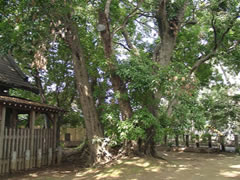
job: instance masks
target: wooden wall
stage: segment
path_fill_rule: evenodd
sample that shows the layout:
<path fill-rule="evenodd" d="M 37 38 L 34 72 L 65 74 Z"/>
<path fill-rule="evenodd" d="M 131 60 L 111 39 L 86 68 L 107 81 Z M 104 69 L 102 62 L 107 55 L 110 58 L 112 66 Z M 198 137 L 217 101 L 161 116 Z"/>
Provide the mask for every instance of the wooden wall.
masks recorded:
<path fill-rule="evenodd" d="M 6 173 L 29 169 L 53 164 L 55 163 L 55 157 L 53 157 L 53 151 L 55 151 L 54 145 L 53 138 L 54 133 L 52 129 L 36 129 L 32 130 L 28 128 L 24 129 L 5 128 L 4 133 L 3 139 L 2 154 L 2 158 L 0 161 L 0 174 L 4 174 Z M 33 134 L 33 136 L 30 135 Z"/>

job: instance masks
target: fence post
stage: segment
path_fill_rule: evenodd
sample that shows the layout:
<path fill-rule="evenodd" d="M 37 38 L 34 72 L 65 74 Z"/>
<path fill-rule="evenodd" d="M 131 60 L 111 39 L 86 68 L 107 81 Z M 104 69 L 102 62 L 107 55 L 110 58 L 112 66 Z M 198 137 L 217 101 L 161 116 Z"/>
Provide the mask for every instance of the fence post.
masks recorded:
<path fill-rule="evenodd" d="M 12 152 L 11 163 L 11 172 L 16 171 L 17 163 L 17 152 L 15 151 Z"/>
<path fill-rule="evenodd" d="M 199 148 L 200 146 L 199 139 L 199 135 L 196 135 L 196 147 Z"/>
<path fill-rule="evenodd" d="M 239 146 L 238 139 L 238 135 L 234 135 L 235 145 L 235 152 L 239 152 Z"/>
<path fill-rule="evenodd" d="M 175 138 L 176 147 L 180 146 L 179 145 L 179 135 L 176 135 Z"/>
<path fill-rule="evenodd" d="M 4 134 L 5 125 L 6 113 L 6 107 L 2 105 L 0 105 L 0 160 L 1 158 L 0 165 L 0 174 L 3 172 L 4 168 L 3 157 L 4 159 L 3 154 L 3 146 L 4 142 L 3 144 L 4 140 L 3 142 Z"/>
<path fill-rule="evenodd" d="M 189 147 L 189 135 L 186 135 L 186 147 Z"/>
<path fill-rule="evenodd" d="M 224 140 L 224 136 L 220 136 L 220 143 L 221 151 L 223 151 L 224 153 L 225 149 Z"/>
<path fill-rule="evenodd" d="M 31 138 L 30 145 L 30 168 L 34 167 L 35 166 L 34 163 L 34 155 L 33 157 L 34 153 L 34 126 L 36 117 L 36 113 L 33 109 L 30 113 L 30 120 L 29 125 Z"/>
<path fill-rule="evenodd" d="M 48 165 L 51 165 L 52 163 L 52 157 L 53 159 L 52 155 L 52 151 L 53 153 L 52 148 L 49 148 L 48 151 Z"/>
<path fill-rule="evenodd" d="M 28 148 L 25 153 L 25 168 L 27 171 L 30 167 L 30 151 Z"/>
<path fill-rule="evenodd" d="M 41 167 L 42 155 L 42 150 L 40 149 L 38 149 L 37 154 L 37 167 L 40 168 Z"/>
<path fill-rule="evenodd" d="M 57 129 L 58 114 L 57 113 L 53 115 L 53 119 L 54 117 L 53 122 L 53 164 L 56 164 L 56 146 L 57 148 L 56 143 Z"/>
<path fill-rule="evenodd" d="M 211 135 L 209 135 L 208 138 L 208 147 L 211 148 L 212 148 L 212 142 Z"/>

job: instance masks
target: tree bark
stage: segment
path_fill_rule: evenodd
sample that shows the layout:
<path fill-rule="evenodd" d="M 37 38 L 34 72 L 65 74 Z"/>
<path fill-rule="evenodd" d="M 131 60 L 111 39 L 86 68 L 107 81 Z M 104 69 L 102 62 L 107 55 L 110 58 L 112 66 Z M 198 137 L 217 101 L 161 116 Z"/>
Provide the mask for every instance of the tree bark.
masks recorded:
<path fill-rule="evenodd" d="M 125 120 L 131 118 L 132 114 L 132 110 L 129 99 L 127 98 L 128 96 L 127 89 L 125 84 L 121 78 L 116 74 L 116 68 L 114 64 L 116 62 L 114 62 L 116 58 L 113 52 L 112 35 L 110 31 L 110 25 L 108 19 L 108 14 L 104 13 L 108 11 L 104 10 L 106 11 L 104 12 L 103 11 L 99 11 L 99 24 L 101 24 L 105 26 L 105 30 L 101 31 L 100 33 L 104 48 L 104 53 L 106 58 L 109 65 L 110 76 L 110 80 L 115 93 L 119 93 L 120 97 L 117 98 L 122 117 L 122 120 Z"/>
<path fill-rule="evenodd" d="M 88 144 L 90 152 L 90 162 L 95 163 L 101 161 L 102 154 L 100 151 L 100 146 L 98 143 L 94 143 L 93 140 L 96 139 L 103 138 L 103 134 L 98 116 L 93 98 L 87 70 L 86 63 L 81 45 L 78 34 L 78 30 L 77 27 L 71 19 L 71 15 L 67 15 L 69 16 L 65 18 L 65 25 L 67 30 L 65 40 L 69 46 L 72 52 L 73 63 L 74 67 L 74 71 L 76 80 L 77 88 L 80 98 L 80 103 L 82 108 L 87 134 Z"/>
<path fill-rule="evenodd" d="M 161 40 L 156 46 L 154 50 L 152 59 L 163 67 L 167 67 L 170 64 L 173 53 L 176 43 L 176 37 L 178 32 L 180 28 L 181 23 L 184 16 L 184 12 L 185 10 L 186 4 L 176 13 L 176 17 L 174 20 L 170 21 L 168 20 L 167 9 L 167 2 L 166 0 L 162 0 L 158 5 L 156 14 L 155 18 L 156 18 L 158 24 L 159 36 Z M 154 157 L 158 156 L 156 154 L 154 138 L 156 131 L 154 127 L 152 125 L 147 131 L 147 139 L 145 143 L 145 148 L 144 152 L 146 155 L 150 155 Z M 155 104 L 148 105 L 148 109 L 157 119 L 158 117 L 158 103 L 153 103 Z M 169 103 L 168 112 L 167 111 L 168 116 L 170 116 L 172 112 L 173 107 L 172 106 L 176 104 L 175 99 L 174 101 Z M 162 98 L 161 92 L 157 92 L 153 94 L 152 93 L 153 99 L 158 99 L 160 102 L 161 96 Z"/>
<path fill-rule="evenodd" d="M 113 51 L 113 43 L 112 38 L 113 34 L 110 30 L 109 17 L 111 0 L 107 0 L 104 11 L 99 10 L 99 24 L 104 25 L 105 29 L 101 31 L 100 30 L 101 39 L 103 43 L 104 49 L 104 53 L 109 66 L 110 78 L 114 92 L 119 96 L 117 98 L 121 115 L 123 121 L 130 119 L 132 116 L 132 109 L 128 95 L 127 89 L 125 84 L 121 77 L 116 74 L 116 68 L 115 63 L 117 62 L 116 59 L 115 55 Z M 123 143 L 123 147 L 119 152 L 122 154 L 128 155 L 132 153 L 131 151 L 136 151 L 136 142 L 129 140 L 125 139 Z"/>

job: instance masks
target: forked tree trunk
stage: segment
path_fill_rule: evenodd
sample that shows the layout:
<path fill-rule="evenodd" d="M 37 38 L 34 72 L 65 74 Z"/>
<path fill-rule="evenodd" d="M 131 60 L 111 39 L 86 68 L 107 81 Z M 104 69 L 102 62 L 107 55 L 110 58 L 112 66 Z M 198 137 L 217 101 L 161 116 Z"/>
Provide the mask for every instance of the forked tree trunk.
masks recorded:
<path fill-rule="evenodd" d="M 104 11 L 99 11 L 99 24 L 104 25 L 105 28 L 106 29 L 100 32 L 104 48 L 104 53 L 109 66 L 110 76 L 110 80 L 115 93 L 119 93 L 120 96 L 117 98 L 122 117 L 122 121 L 123 120 L 129 119 L 132 115 L 132 110 L 129 99 L 127 98 L 128 96 L 127 89 L 125 84 L 121 78 L 116 74 L 116 68 L 114 64 L 115 64 L 116 58 L 114 52 L 113 53 L 112 35 L 110 31 L 110 25 L 106 15 Z"/>
<path fill-rule="evenodd" d="M 186 4 L 177 12 L 176 13 L 176 20 L 172 21 L 168 20 L 167 6 L 167 2 L 168 1 L 164 0 L 159 3 L 157 8 L 158 10 L 156 14 L 156 18 L 158 25 L 159 35 L 161 40 L 159 44 L 157 44 L 154 50 L 153 55 L 153 61 L 157 62 L 162 67 L 166 67 L 170 64 L 172 56 L 176 43 L 176 37 L 180 27 L 183 18 L 186 5 Z M 156 131 L 154 125 L 147 130 L 147 138 L 144 144 L 145 147 L 144 152 L 147 155 L 156 156 L 156 154 L 154 138 Z M 149 111 L 157 118 L 158 118 L 158 105 L 157 103 L 148 106 Z M 172 112 L 172 108 L 175 104 L 175 99 L 174 102 L 171 102 L 167 112 L 168 116 L 170 116 Z M 157 99 L 160 101 L 161 96 L 161 92 L 156 92 L 156 93 L 152 95 L 153 99 Z"/>
<path fill-rule="evenodd" d="M 101 39 L 103 43 L 104 49 L 104 53 L 109 66 L 110 78 L 114 92 L 119 95 L 117 98 L 121 115 L 123 121 L 127 120 L 132 117 L 132 108 L 130 102 L 128 98 L 128 94 L 127 90 L 126 85 L 122 79 L 116 73 L 116 67 L 115 65 L 116 61 L 116 57 L 113 51 L 113 46 L 112 35 L 113 35 L 110 30 L 110 26 L 108 18 L 109 18 L 109 10 L 110 12 L 109 6 L 111 5 L 109 4 L 105 7 L 105 11 L 99 11 L 99 24 L 104 25 L 105 29 L 100 32 L 101 36 Z M 122 149 L 121 149 L 120 153 L 127 155 L 129 155 L 133 149 L 134 152 L 137 149 L 136 146 L 137 143 L 126 139 L 127 140 L 124 140 Z M 111 3 L 111 1 L 108 2 Z"/>
<path fill-rule="evenodd" d="M 66 19 L 65 26 L 67 31 L 65 40 L 66 42 L 69 46 L 72 52 L 73 63 L 74 67 L 74 71 L 76 80 L 77 88 L 80 98 L 80 103 L 82 108 L 87 134 L 88 144 L 90 152 L 90 159 L 91 163 L 99 162 L 101 160 L 102 154 L 100 151 L 100 147 L 98 143 L 93 143 L 94 138 L 103 138 L 103 134 L 100 123 L 97 113 L 94 101 L 92 94 L 91 87 L 89 82 L 89 78 L 85 61 L 82 48 L 80 43 L 78 34 L 78 30 L 73 21 L 72 23 L 71 17 L 66 17 Z"/>

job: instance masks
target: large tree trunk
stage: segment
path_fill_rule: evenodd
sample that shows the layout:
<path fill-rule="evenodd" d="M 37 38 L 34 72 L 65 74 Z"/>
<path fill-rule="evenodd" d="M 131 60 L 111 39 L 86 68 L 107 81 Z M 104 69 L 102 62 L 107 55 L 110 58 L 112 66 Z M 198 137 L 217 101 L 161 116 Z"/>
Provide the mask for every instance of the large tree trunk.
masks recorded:
<path fill-rule="evenodd" d="M 180 27 L 184 14 L 186 4 L 177 12 L 176 13 L 176 17 L 174 20 L 170 21 L 168 20 L 167 7 L 167 2 L 166 0 L 162 0 L 158 5 L 157 9 L 156 18 L 158 25 L 159 34 L 161 41 L 156 46 L 153 53 L 153 61 L 157 62 L 162 67 L 166 67 L 170 64 L 173 53 L 176 43 L 176 37 Z M 144 143 L 144 152 L 146 155 L 150 155 L 156 157 L 156 154 L 154 138 L 156 131 L 155 133 L 155 129 L 153 126 L 148 129 L 147 130 L 147 138 L 145 142 Z M 148 105 L 148 109 L 157 119 L 158 117 L 158 103 Z M 170 104 L 169 105 L 167 115 L 170 116 L 173 110 L 173 107 L 176 103 L 176 99 L 173 99 L 173 101 L 168 103 Z M 156 99 L 160 101 L 161 97 L 162 97 L 161 92 L 156 92 L 156 93 L 152 95 L 154 100 L 155 99 Z"/>
<path fill-rule="evenodd" d="M 113 34 L 110 32 L 109 15 L 111 0 L 106 2 L 105 11 L 99 11 L 99 24 L 104 25 L 105 29 L 100 32 L 101 36 L 101 39 L 103 43 L 104 49 L 104 53 L 109 66 L 110 78 L 114 92 L 117 94 L 119 94 L 118 98 L 117 98 L 121 115 L 123 121 L 127 120 L 132 117 L 132 108 L 130 102 L 128 98 L 128 94 L 127 90 L 126 85 L 122 79 L 116 73 L 116 68 L 115 63 L 117 62 L 116 59 L 115 55 L 113 51 L 113 43 L 112 38 Z M 122 148 L 119 152 L 122 154 L 128 155 L 130 154 L 137 149 L 135 145 L 138 144 L 133 141 L 129 140 L 126 139 L 123 143 L 123 147 Z"/>
<path fill-rule="evenodd" d="M 90 159 L 91 163 L 99 162 L 101 159 L 103 154 L 102 153 L 100 149 L 100 145 L 98 143 L 94 143 L 93 140 L 96 139 L 103 138 L 103 134 L 98 116 L 93 98 L 87 70 L 86 64 L 83 53 L 78 34 L 78 30 L 77 27 L 71 19 L 71 17 L 66 17 L 66 20 L 65 25 L 67 30 L 66 35 L 65 41 L 69 46 L 72 52 L 73 63 L 74 67 L 74 71 L 76 80 L 77 88 L 80 98 L 80 103 L 82 108 L 87 134 L 88 144 L 90 152 Z"/>
<path fill-rule="evenodd" d="M 121 97 L 117 98 L 119 104 L 120 112 L 121 110 L 122 120 L 124 120 L 129 119 L 132 115 L 132 109 L 130 104 L 130 100 L 127 98 L 125 97 L 128 97 L 127 89 L 125 84 L 122 80 L 116 73 L 116 68 L 114 64 L 115 64 L 116 58 L 113 52 L 112 35 L 110 31 L 110 25 L 107 17 L 109 16 L 104 12 L 102 11 L 99 11 L 99 24 L 101 24 L 105 26 L 105 30 L 101 31 L 101 38 L 103 43 L 104 49 L 104 53 L 106 58 L 109 65 L 110 76 L 110 80 L 115 93 L 119 93 Z"/>

